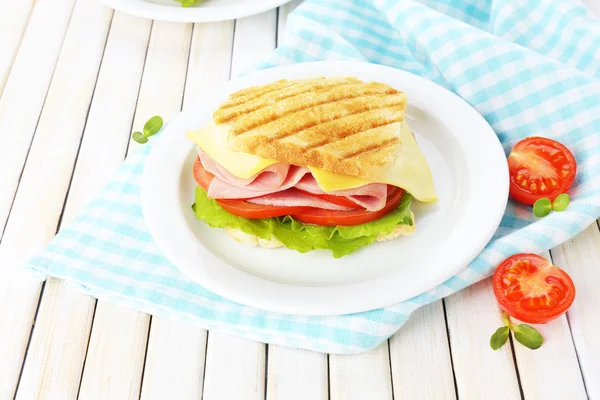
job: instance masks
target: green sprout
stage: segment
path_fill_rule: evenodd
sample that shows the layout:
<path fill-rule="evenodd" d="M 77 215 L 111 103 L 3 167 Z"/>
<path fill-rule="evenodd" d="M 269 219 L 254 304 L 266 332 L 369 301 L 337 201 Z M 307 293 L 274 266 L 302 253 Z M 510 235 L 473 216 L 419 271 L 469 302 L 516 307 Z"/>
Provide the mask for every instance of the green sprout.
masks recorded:
<path fill-rule="evenodd" d="M 143 128 L 143 132 L 135 131 L 132 135 L 132 139 L 138 143 L 143 144 L 147 143 L 149 140 L 148 138 L 156 134 L 160 131 L 163 126 L 163 119 L 159 116 L 154 116 L 148 120 L 145 124 Z"/>
<path fill-rule="evenodd" d="M 496 330 L 490 339 L 490 346 L 493 350 L 497 350 L 503 346 L 508 339 L 510 331 L 512 331 L 515 339 L 520 343 L 526 347 L 533 350 L 540 348 L 543 343 L 543 336 L 536 329 L 529 325 L 525 324 L 514 325 L 510 320 L 509 315 L 503 311 L 502 318 L 504 325 Z"/>

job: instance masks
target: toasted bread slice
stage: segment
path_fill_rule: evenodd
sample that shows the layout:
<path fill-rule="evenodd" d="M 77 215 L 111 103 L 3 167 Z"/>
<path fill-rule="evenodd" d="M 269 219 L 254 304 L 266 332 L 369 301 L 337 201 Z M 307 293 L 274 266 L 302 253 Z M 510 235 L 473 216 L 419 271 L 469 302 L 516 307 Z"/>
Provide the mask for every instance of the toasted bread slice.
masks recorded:
<path fill-rule="evenodd" d="M 231 95 L 212 116 L 215 124 L 228 132 L 228 145 L 230 149 L 295 165 L 316 167 L 335 173 L 374 179 L 380 176 L 380 169 L 392 164 L 398 154 L 401 144 L 399 136 L 407 100 L 405 94 L 385 84 L 376 82 L 363 82 L 355 78 L 338 77 L 295 80 L 280 80 L 268 85 L 248 88 Z"/>

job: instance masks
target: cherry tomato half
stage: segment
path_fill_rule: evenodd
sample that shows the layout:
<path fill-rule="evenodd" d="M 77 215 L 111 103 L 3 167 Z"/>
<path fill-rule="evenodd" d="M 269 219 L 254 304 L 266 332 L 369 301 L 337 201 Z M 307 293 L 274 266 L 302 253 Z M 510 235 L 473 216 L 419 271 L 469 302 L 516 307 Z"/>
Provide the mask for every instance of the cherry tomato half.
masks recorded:
<path fill-rule="evenodd" d="M 517 143 L 513 148 L 508 158 L 508 162 L 510 177 L 510 194 L 515 200 L 527 204 L 534 204 L 539 198 L 549 198 L 552 202 L 559 194 L 566 193 L 574 182 L 577 166 L 573 154 L 562 144 L 550 139 L 539 137 L 529 137 Z"/>
<path fill-rule="evenodd" d="M 494 274 L 492 281 L 495 296 L 502 309 L 515 318 L 524 322 L 538 324 L 549 322 L 566 312 L 573 302 L 576 292 L 573 281 L 565 271 L 553 265 L 543 257 L 533 254 L 518 254 L 510 257 L 499 265 Z"/>

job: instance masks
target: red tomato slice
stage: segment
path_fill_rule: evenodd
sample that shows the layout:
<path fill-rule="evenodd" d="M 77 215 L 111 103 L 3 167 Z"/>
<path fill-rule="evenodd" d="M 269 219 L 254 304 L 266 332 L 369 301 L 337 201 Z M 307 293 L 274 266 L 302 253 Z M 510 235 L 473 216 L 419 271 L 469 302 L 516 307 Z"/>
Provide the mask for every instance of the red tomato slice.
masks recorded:
<path fill-rule="evenodd" d="M 574 182 L 577 166 L 573 154 L 562 144 L 550 139 L 539 137 L 531 137 L 518 142 L 513 148 L 508 158 L 508 162 L 510 177 L 510 194 L 515 200 L 527 204 L 534 204 L 536 200 L 546 197 L 553 201 L 559 194 L 566 193 Z"/>
<path fill-rule="evenodd" d="M 223 209 L 232 214 L 238 216 L 251 219 L 255 219 L 268 218 L 280 216 L 290 215 L 307 211 L 314 208 L 300 206 L 290 207 L 266 205 L 262 205 L 250 203 L 243 200 L 227 200 L 221 199 L 217 201 Z"/>
<path fill-rule="evenodd" d="M 517 254 L 507 259 L 498 266 L 493 277 L 493 287 L 494 293 L 502 309 L 515 318 L 528 323 L 539 324 L 548 322 L 563 314 L 573 303 L 576 291 L 574 284 L 569 275 L 561 269 L 553 265 L 543 257 L 533 254 Z"/>
<path fill-rule="evenodd" d="M 396 187 L 388 186 L 391 188 L 388 194 L 386 205 L 380 211 L 367 211 L 363 209 L 348 211 L 343 211 L 327 210 L 314 208 L 304 212 L 291 215 L 300 222 L 324 226 L 353 226 L 373 221 L 382 218 L 398 206 L 403 196 L 404 191 Z"/>
<path fill-rule="evenodd" d="M 346 197 L 333 195 L 323 194 L 315 194 L 308 192 L 299 190 L 302 192 L 309 195 L 314 196 L 327 201 L 334 204 L 346 207 L 358 209 L 356 208 L 363 208 Z"/>
<path fill-rule="evenodd" d="M 201 158 L 197 157 L 193 165 L 193 175 L 196 183 L 206 191 L 208 191 L 208 186 L 209 188 L 210 183 L 215 176 L 205 170 L 201 163 L 200 159 Z"/>

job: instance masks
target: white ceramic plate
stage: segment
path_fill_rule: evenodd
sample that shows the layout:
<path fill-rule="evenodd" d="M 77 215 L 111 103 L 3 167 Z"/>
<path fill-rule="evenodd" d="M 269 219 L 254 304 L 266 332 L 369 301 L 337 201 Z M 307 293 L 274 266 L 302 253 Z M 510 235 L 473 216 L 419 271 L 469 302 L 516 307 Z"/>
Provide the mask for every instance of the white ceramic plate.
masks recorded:
<path fill-rule="evenodd" d="M 235 19 L 260 13 L 283 5 L 292 0 L 204 0 L 191 7 L 182 7 L 180 3 L 173 0 L 101 0 L 108 6 L 122 12 L 144 18 L 159 20 L 181 22 L 210 22 Z"/>
<path fill-rule="evenodd" d="M 203 102 L 185 111 L 172 121 L 157 140 L 147 160 L 142 179 L 142 208 L 150 231 L 161 251 L 179 269 L 206 288 L 232 300 L 262 309 L 286 313 L 314 315 L 353 313 L 395 304 L 431 289 L 464 268 L 483 248 L 496 230 L 506 206 L 509 183 L 505 154 L 493 130 L 477 112 L 459 97 L 432 82 L 403 71 L 365 63 L 316 62 L 279 67 L 255 73 L 230 82 L 215 93 L 205 95 Z M 283 248 L 267 249 L 243 246 L 234 241 L 222 229 L 215 229 L 196 219 L 190 207 L 194 202 L 194 181 L 190 169 L 196 156 L 194 145 L 183 134 L 188 130 L 199 128 L 207 122 L 218 105 L 229 93 L 252 85 L 265 84 L 276 79 L 344 75 L 384 82 L 408 94 L 407 120 L 432 170 L 439 199 L 435 204 L 412 203 L 417 223 L 416 233 L 412 236 L 370 245 L 340 259 L 334 259 L 329 251 L 320 250 L 303 254 Z"/>

